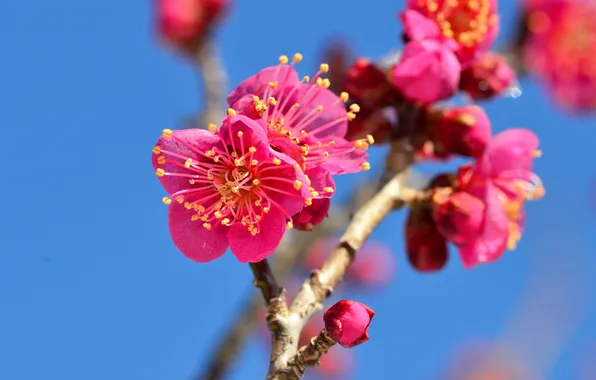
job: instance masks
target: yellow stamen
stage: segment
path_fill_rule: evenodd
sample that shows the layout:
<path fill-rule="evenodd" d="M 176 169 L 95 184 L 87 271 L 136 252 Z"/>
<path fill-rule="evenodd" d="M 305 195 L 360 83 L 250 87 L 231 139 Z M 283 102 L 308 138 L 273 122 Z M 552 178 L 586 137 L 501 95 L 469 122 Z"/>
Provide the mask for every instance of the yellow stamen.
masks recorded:
<path fill-rule="evenodd" d="M 167 205 L 171 204 L 171 199 L 168 197 L 164 197 L 163 196 L 162 201 L 165 205 Z"/>

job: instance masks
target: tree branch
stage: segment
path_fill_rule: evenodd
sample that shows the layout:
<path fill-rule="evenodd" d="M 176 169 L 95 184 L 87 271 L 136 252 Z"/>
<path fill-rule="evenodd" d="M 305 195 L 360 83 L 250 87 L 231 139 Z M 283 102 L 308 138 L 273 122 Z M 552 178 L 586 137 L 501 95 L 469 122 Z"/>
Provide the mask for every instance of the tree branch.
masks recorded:
<path fill-rule="evenodd" d="M 218 50 L 213 41 L 211 36 L 207 36 L 198 50 L 196 58 L 196 62 L 198 70 L 203 82 L 203 100 L 200 115 L 195 119 L 196 127 L 205 128 L 211 123 L 218 124 L 225 115 L 226 108 L 225 95 L 227 87 L 227 75 L 223 63 L 220 58 Z"/>
<path fill-rule="evenodd" d="M 291 360 L 290 364 L 297 379 L 304 376 L 306 368 L 310 366 L 317 366 L 322 356 L 326 354 L 332 346 L 337 343 L 328 336 L 325 329 L 323 329 L 318 336 L 312 338 L 308 344 L 300 348 L 295 357 Z"/>
<path fill-rule="evenodd" d="M 403 198 L 402 192 L 409 170 L 405 169 L 393 177 L 374 197 L 358 210 L 339 242 L 325 262 L 320 270 L 315 271 L 303 284 L 299 292 L 290 306 L 290 314 L 286 317 L 280 316 L 277 330 L 273 331 L 273 339 L 270 366 L 267 379 L 272 380 L 278 380 L 299 379 L 300 370 L 295 368 L 298 349 L 297 344 L 302 329 L 311 316 L 322 307 L 322 303 L 332 292 L 343 276 L 359 250 L 377 225 L 395 208 L 399 208 L 408 200 Z"/>

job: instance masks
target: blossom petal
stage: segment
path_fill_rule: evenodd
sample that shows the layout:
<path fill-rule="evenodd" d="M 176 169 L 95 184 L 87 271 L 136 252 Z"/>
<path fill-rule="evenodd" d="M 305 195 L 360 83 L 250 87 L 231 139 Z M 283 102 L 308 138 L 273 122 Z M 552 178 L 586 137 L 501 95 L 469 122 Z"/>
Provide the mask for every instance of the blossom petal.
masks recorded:
<path fill-rule="evenodd" d="M 194 159 L 198 161 L 204 159 L 200 153 L 209 150 L 219 142 L 219 138 L 210 132 L 202 129 L 173 130 L 171 137 L 160 137 L 156 145 L 162 150 L 168 151 L 181 156 Z M 170 195 L 178 191 L 189 188 L 188 178 L 177 176 L 166 176 L 158 177 L 162 185 Z M 153 153 L 152 158 L 152 162 L 154 169 L 162 168 L 165 172 L 195 174 L 185 168 L 175 164 L 167 159 L 165 164 L 158 164 L 158 160 L 162 155 Z M 168 158 L 166 154 L 164 158 Z"/>
<path fill-rule="evenodd" d="M 191 221 L 191 216 L 197 213 L 187 209 L 182 205 L 174 201 L 169 207 L 168 220 L 171 237 L 176 247 L 187 257 L 196 262 L 209 262 L 222 256 L 228 248 L 228 227 L 219 225 L 210 231 L 204 228 L 201 221 Z"/>
<path fill-rule="evenodd" d="M 239 157 L 248 153 L 249 147 L 253 147 L 257 150 L 252 154 L 253 158 L 259 160 L 267 160 L 270 156 L 270 150 L 266 133 L 266 128 L 262 121 L 253 120 L 246 116 L 242 115 L 229 117 L 224 120 L 219 132 L 223 141 L 229 146 L 236 151 Z"/>
<path fill-rule="evenodd" d="M 263 218 L 260 223 L 261 231 L 254 236 L 245 227 L 238 223 L 232 226 L 229 231 L 228 235 L 231 251 L 241 263 L 261 261 L 273 253 L 278 246 L 286 230 L 286 217 L 283 211 L 277 207 L 273 207 Z"/>
<path fill-rule="evenodd" d="M 263 165 L 263 173 L 267 173 L 267 176 L 261 174 L 260 179 L 262 186 L 267 186 L 266 192 L 267 196 L 280 206 L 289 217 L 295 214 L 305 207 L 305 199 L 311 196 L 304 173 L 299 169 L 295 169 L 296 162 L 285 154 L 271 150 L 272 155 L 282 161 L 280 165 L 271 164 L 269 165 Z M 296 180 L 300 183 L 298 186 Z"/>
<path fill-rule="evenodd" d="M 348 120 L 346 117 L 346 109 L 344 103 L 340 101 L 339 97 L 328 89 L 312 84 L 301 84 L 300 95 L 298 102 L 300 106 L 297 111 L 294 120 L 298 121 L 299 127 L 293 127 L 293 129 L 304 130 L 312 137 L 318 139 L 326 139 L 330 140 L 336 137 L 344 137 L 348 129 Z M 316 111 L 316 106 L 322 106 L 322 110 L 316 114 L 316 118 L 309 118 L 307 123 L 300 122 L 306 120 L 309 114 Z"/>
<path fill-rule="evenodd" d="M 510 173 L 516 173 L 523 179 L 527 179 L 531 173 L 534 158 L 533 153 L 538 148 L 539 142 L 537 136 L 531 131 L 527 129 L 509 129 L 496 135 L 487 146 L 483 156 L 476 166 L 478 171 L 493 178 L 499 177 L 503 174 Z"/>
<path fill-rule="evenodd" d="M 408 10 L 399 15 L 404 25 L 404 29 L 406 33 L 411 39 L 416 40 L 439 38 L 440 36 L 440 31 L 438 27 L 434 22 L 423 15 L 419 12 L 414 10 Z"/>
<path fill-rule="evenodd" d="M 319 193 L 319 195 L 314 197 L 330 198 L 334 195 L 336 187 L 332 176 L 330 172 L 320 167 L 314 166 L 316 167 L 309 168 L 306 173 L 311 183 L 310 185 L 313 189 Z"/>
<path fill-rule="evenodd" d="M 227 99 L 229 105 L 231 106 L 239 100 L 243 95 L 256 95 L 262 98 L 268 87 L 268 83 L 276 81 L 281 85 L 288 86 L 298 85 L 300 81 L 297 73 L 293 67 L 286 65 L 268 66 L 255 75 L 252 76 L 243 81 L 235 90 L 231 92 Z"/>

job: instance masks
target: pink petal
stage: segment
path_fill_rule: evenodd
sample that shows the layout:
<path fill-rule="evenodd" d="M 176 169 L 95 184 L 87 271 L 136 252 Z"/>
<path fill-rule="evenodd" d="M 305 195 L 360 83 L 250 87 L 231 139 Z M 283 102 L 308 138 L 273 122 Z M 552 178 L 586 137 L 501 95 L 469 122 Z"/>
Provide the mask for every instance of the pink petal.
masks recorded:
<path fill-rule="evenodd" d="M 304 208 L 297 214 L 293 216 L 292 221 L 295 229 L 309 231 L 313 229 L 313 227 L 321 223 L 327 217 L 330 206 L 330 198 L 317 198 L 312 200 L 312 204 Z"/>
<path fill-rule="evenodd" d="M 262 98 L 269 82 L 278 81 L 279 87 L 288 86 L 294 86 L 299 84 L 300 80 L 296 71 L 291 66 L 285 65 L 278 65 L 265 68 L 255 75 L 248 78 L 241 83 L 227 98 L 228 104 L 231 106 L 239 100 L 243 95 L 256 95 Z"/>
<path fill-rule="evenodd" d="M 202 160 L 203 156 L 198 152 L 204 152 L 211 149 L 219 142 L 219 138 L 208 131 L 201 129 L 188 129 L 184 130 L 174 130 L 171 138 L 160 137 L 156 145 L 162 149 L 196 160 Z M 188 178 L 173 176 L 158 177 L 165 190 L 170 194 L 172 194 L 178 191 L 189 188 Z M 160 155 L 152 154 L 152 162 L 154 169 L 161 168 L 166 172 L 177 173 L 191 173 L 187 170 L 171 163 L 167 162 L 162 165 L 157 164 L 157 160 Z M 175 140 L 183 140 L 181 142 Z"/>
<path fill-rule="evenodd" d="M 319 168 L 327 170 L 333 175 L 352 173 L 361 172 L 363 163 L 366 162 L 368 156 L 367 152 L 361 149 L 354 149 L 354 142 L 338 138 L 335 138 L 336 144 L 327 148 L 329 155 L 319 164 Z"/>
<path fill-rule="evenodd" d="M 222 256 L 228 248 L 228 227 L 219 225 L 212 230 L 208 230 L 202 226 L 202 222 L 199 221 L 191 222 L 191 216 L 197 213 L 187 209 L 182 205 L 174 201 L 169 207 L 168 218 L 169 227 L 171 236 L 176 247 L 187 257 L 194 261 L 202 263 L 212 261 Z"/>
<path fill-rule="evenodd" d="M 254 159 L 261 161 L 267 160 L 270 156 L 271 150 L 269 146 L 265 126 L 261 120 L 253 120 L 243 115 L 237 115 L 239 116 L 229 117 L 224 120 L 219 132 L 224 142 L 235 151 L 239 156 L 248 153 L 249 147 L 256 147 L 256 152 L 252 154 Z M 238 135 L 241 131 L 241 136 Z"/>
<path fill-rule="evenodd" d="M 278 246 L 286 230 L 286 217 L 282 210 L 276 207 L 272 207 L 269 212 L 263 218 L 260 223 L 260 232 L 254 236 L 243 226 L 238 222 L 230 228 L 228 235 L 231 251 L 241 263 L 261 261 L 273 253 Z"/>
<path fill-rule="evenodd" d="M 407 35 L 413 40 L 440 38 L 440 31 L 435 22 L 429 19 L 416 10 L 408 10 L 400 15 L 400 17 L 404 25 L 404 29 Z"/>
<path fill-rule="evenodd" d="M 302 129 L 308 132 L 310 136 L 319 139 L 327 138 L 326 142 L 336 137 L 344 137 L 348 129 L 348 121 L 346 118 L 346 109 L 344 103 L 340 101 L 339 97 L 328 89 L 311 84 L 301 84 L 301 95 L 298 101 L 301 105 L 298 109 L 297 115 L 294 119 L 299 121 L 304 119 L 320 105 L 324 108 L 317 114 L 317 118 L 306 124 L 302 125 Z"/>
<path fill-rule="evenodd" d="M 505 252 L 509 235 L 509 221 L 503 207 L 498 198 L 497 191 L 492 184 L 487 184 L 485 188 L 485 194 L 481 199 L 485 200 L 486 207 L 484 224 L 481 233 L 475 241 L 469 244 L 460 246 L 459 251 L 464 267 L 469 268 L 482 263 L 487 263 L 495 261 Z M 481 194 L 474 194 L 478 196 Z"/>
<path fill-rule="evenodd" d="M 500 177 L 501 175 L 509 173 L 522 179 L 527 179 L 531 173 L 532 166 L 534 158 L 532 154 L 538 147 L 539 141 L 536 135 L 531 131 L 527 129 L 509 129 L 496 135 L 487 146 L 483 155 L 477 164 L 477 171 L 495 178 Z"/>
<path fill-rule="evenodd" d="M 308 168 L 306 174 L 311 182 L 310 187 L 311 187 L 320 194 L 317 197 L 329 198 L 333 196 L 335 192 L 336 187 L 333 178 L 330 173 L 330 172 L 326 170 L 319 166 L 314 166 L 316 167 Z M 325 191 L 324 188 L 330 188 L 334 191 L 329 192 Z"/>
<path fill-rule="evenodd" d="M 457 58 L 454 54 L 446 45 L 430 40 L 423 41 L 412 41 L 407 44 L 399 63 L 395 67 L 393 73 L 393 84 L 403 95 L 411 101 L 425 103 L 430 103 L 447 98 L 455 92 L 459 82 L 461 67 Z"/>

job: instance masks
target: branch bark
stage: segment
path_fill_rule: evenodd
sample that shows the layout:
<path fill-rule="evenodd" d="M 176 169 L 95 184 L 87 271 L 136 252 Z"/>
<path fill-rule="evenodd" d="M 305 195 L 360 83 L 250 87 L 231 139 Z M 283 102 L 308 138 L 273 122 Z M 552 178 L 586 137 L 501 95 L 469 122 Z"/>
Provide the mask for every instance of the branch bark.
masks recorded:
<path fill-rule="evenodd" d="M 205 128 L 211 123 L 218 124 L 225 115 L 226 109 L 225 95 L 227 87 L 227 75 L 223 63 L 220 58 L 218 50 L 210 35 L 206 37 L 197 52 L 196 61 L 197 67 L 203 83 L 203 101 L 201 105 L 200 114 L 195 120 L 196 127 Z"/>

